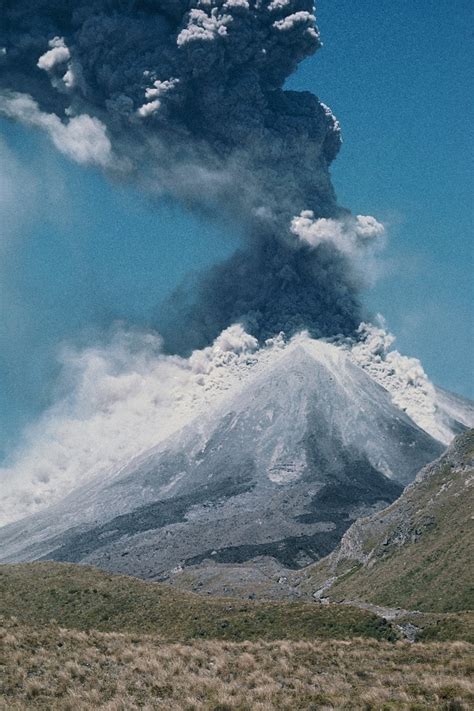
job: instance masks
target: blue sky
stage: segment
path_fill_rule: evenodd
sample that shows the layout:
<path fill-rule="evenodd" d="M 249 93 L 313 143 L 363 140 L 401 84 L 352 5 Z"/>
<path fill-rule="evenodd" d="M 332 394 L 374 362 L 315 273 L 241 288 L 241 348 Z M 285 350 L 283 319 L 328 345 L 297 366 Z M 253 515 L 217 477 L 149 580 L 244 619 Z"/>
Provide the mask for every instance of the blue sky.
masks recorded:
<path fill-rule="evenodd" d="M 389 242 L 382 261 L 383 276 L 365 298 L 371 308 L 384 314 L 402 352 L 419 357 L 433 381 L 462 394 L 473 396 L 472 249 L 472 91 L 469 68 L 472 19 L 472 2 L 436 0 L 350 1 L 319 0 L 317 15 L 325 47 L 302 65 L 288 86 L 312 91 L 333 109 L 343 125 L 344 144 L 332 172 L 340 202 L 356 213 L 373 214 L 388 225 Z M 0 126 L 0 212 L 3 227 L 0 276 L 0 450 L 9 448 L 23 425 L 34 418 L 54 397 L 55 351 L 62 341 L 89 337 L 118 318 L 147 324 L 162 298 L 193 269 L 204 266 L 231 252 L 238 239 L 228 225 L 210 224 L 171 205 L 154 206 L 132 188 L 111 183 L 98 172 L 74 165 L 58 154 L 43 135 L 1 121 Z"/>

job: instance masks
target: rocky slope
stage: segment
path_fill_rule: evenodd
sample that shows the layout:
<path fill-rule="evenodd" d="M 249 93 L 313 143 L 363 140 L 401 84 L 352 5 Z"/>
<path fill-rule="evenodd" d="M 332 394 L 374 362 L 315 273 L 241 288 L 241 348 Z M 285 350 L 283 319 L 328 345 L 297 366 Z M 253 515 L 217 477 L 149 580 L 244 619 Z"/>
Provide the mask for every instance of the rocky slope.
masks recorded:
<path fill-rule="evenodd" d="M 474 587 L 472 578 L 474 541 L 473 505 L 474 501 L 474 429 L 456 438 L 441 458 L 421 470 L 415 480 L 391 506 L 371 516 L 359 519 L 348 529 L 336 550 L 324 561 L 307 569 L 301 583 L 302 589 L 307 591 L 311 586 L 317 598 L 362 600 L 379 604 L 427 611 L 444 612 L 474 609 Z"/>

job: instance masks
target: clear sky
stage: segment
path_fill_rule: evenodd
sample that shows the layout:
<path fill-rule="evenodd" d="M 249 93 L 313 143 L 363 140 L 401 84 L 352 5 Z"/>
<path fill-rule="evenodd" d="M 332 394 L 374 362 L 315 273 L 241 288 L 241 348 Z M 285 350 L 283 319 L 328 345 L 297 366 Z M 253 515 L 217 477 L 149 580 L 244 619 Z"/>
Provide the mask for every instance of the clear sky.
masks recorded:
<path fill-rule="evenodd" d="M 462 394 L 473 396 L 473 271 L 472 76 L 472 2 L 439 0 L 319 0 L 317 16 L 325 47 L 300 67 L 288 86 L 313 91 L 334 110 L 343 127 L 344 145 L 332 171 L 340 202 L 355 213 L 372 214 L 387 224 L 390 239 L 381 264 L 381 279 L 365 298 L 370 307 L 384 315 L 402 353 L 419 357 L 433 381 Z M 231 252 L 238 239 L 227 226 L 207 223 L 172 205 L 153 206 L 132 188 L 109 183 L 99 172 L 74 165 L 58 154 L 43 135 L 1 121 L 0 126 L 0 215 L 2 238 L 0 245 L 0 451 L 8 449 L 22 427 L 54 399 L 55 353 L 60 342 L 85 338 L 119 318 L 142 324 L 151 321 L 161 299 L 191 271 Z"/>

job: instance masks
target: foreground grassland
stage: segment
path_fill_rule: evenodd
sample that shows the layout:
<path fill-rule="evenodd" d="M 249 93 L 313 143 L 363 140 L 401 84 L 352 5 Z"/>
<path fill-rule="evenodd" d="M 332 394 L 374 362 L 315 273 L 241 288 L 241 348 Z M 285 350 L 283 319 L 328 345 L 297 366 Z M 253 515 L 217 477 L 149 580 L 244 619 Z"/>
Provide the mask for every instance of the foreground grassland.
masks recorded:
<path fill-rule="evenodd" d="M 418 644 L 361 639 L 344 640 L 254 642 L 196 641 L 186 644 L 164 642 L 156 636 L 69 630 L 55 626 L 36 629 L 10 622 L 2 631 L 3 666 L 0 708 L 5 710 L 40 709 L 124 711 L 162 709 L 177 711 L 244 711 L 350 709 L 380 710 L 387 709 L 466 711 L 474 706 L 474 685 L 468 680 L 473 661 L 473 646 L 462 642 Z"/>
<path fill-rule="evenodd" d="M 45 563 L 0 566 L 0 710 L 25 709 L 131 711 L 135 709 L 177 711 L 312 711 L 328 709 L 407 710 L 439 709 L 462 711 L 474 708 L 474 688 L 468 679 L 473 670 L 474 647 L 467 642 L 440 641 L 470 638 L 468 613 L 410 616 L 404 621 L 422 625 L 424 642 L 397 641 L 398 627 L 367 611 L 343 605 L 322 605 L 312 602 L 264 602 L 206 598 L 124 576 L 110 575 L 92 568 L 67 564 Z"/>
<path fill-rule="evenodd" d="M 256 640 L 334 638 L 368 637 L 379 639 L 395 639 L 394 631 L 386 622 L 370 612 L 343 606 L 320 606 L 313 603 L 243 601 L 227 599 L 205 598 L 189 593 L 183 593 L 160 584 L 148 583 L 127 576 L 109 575 L 93 568 L 69 564 L 39 563 L 0 566 L 0 617 L 7 618 L 15 616 L 21 624 L 39 626 L 54 621 L 62 627 L 84 630 L 93 629 L 101 631 L 150 633 L 157 634 L 164 640 L 182 642 L 194 639 L 217 639 L 237 641 Z"/>

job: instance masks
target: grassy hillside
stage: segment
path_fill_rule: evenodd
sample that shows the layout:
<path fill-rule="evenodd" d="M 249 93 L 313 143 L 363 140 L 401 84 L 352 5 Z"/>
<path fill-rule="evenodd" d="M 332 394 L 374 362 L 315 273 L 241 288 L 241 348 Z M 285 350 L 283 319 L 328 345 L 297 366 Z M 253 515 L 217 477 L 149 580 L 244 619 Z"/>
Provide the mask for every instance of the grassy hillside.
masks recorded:
<path fill-rule="evenodd" d="M 153 633 L 166 640 L 180 642 L 193 639 L 254 640 L 333 638 L 346 639 L 357 636 L 391 640 L 395 635 L 389 625 L 371 613 L 354 608 L 335 606 L 321 606 L 311 603 L 241 601 L 228 599 L 205 598 L 189 593 L 182 593 L 158 583 L 149 583 L 125 576 L 111 575 L 92 568 L 70 564 L 44 562 L 37 563 L 0 566 L 0 617 L 8 618 L 14 615 L 21 624 L 44 625 L 54 620 L 59 626 L 83 630 L 94 629 L 102 631 Z"/>
<path fill-rule="evenodd" d="M 37 709 L 65 711 L 87 711 L 100 708 L 109 711 L 133 711 L 137 709 L 172 711 L 304 711 L 327 709 L 421 711 L 425 710 L 468 711 L 474 705 L 474 690 L 468 675 L 472 665 L 472 647 L 464 643 L 411 644 L 362 639 L 350 640 L 249 642 L 197 641 L 187 644 L 165 643 L 158 636 L 68 630 L 49 625 L 40 629 L 11 624 L 0 632 L 0 644 L 5 652 L 0 677 L 0 708 L 10 711 Z"/>
<path fill-rule="evenodd" d="M 473 563 L 474 537 L 473 505 L 474 501 L 474 430 L 457 438 L 446 454 L 437 462 L 427 467 L 397 501 L 382 512 L 357 522 L 349 529 L 338 550 L 327 559 L 308 571 L 303 585 L 312 585 L 315 590 L 325 577 L 338 576 L 327 592 L 331 600 L 362 600 L 381 605 L 431 612 L 456 612 L 474 609 Z"/>

